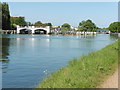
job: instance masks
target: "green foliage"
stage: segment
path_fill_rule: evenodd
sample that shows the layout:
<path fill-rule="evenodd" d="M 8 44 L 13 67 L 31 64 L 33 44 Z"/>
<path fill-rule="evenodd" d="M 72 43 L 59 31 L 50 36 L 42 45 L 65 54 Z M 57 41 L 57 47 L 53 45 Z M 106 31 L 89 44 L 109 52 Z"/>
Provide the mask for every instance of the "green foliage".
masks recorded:
<path fill-rule="evenodd" d="M 61 29 L 62 31 L 66 31 L 70 30 L 70 25 L 67 23 L 66 23 L 62 25 Z"/>
<path fill-rule="evenodd" d="M 14 25 L 25 26 L 27 25 L 27 22 L 26 22 L 24 17 L 12 17 L 10 18 L 11 24 L 11 25 L 16 24 Z"/>
<path fill-rule="evenodd" d="M 34 26 L 38 27 L 42 26 L 42 22 L 40 21 L 36 21 L 38 22 L 35 22 Z"/>
<path fill-rule="evenodd" d="M 40 21 L 36 21 L 38 22 L 35 22 L 34 26 L 38 27 L 42 26 L 43 27 L 50 26 L 51 28 L 52 24 L 50 23 L 46 23 L 44 24 Z"/>
<path fill-rule="evenodd" d="M 15 24 L 11 24 L 10 27 L 11 25 L 11 30 L 16 30 L 17 28 Z"/>
<path fill-rule="evenodd" d="M 90 20 L 85 20 L 87 21 L 83 21 L 79 23 L 78 30 L 82 31 L 86 31 L 84 32 L 89 31 L 97 31 L 95 30 L 99 27 L 95 27 L 97 26 Z"/>
<path fill-rule="evenodd" d="M 110 24 L 108 28 L 111 32 L 120 32 L 120 22 L 114 22 Z"/>
<path fill-rule="evenodd" d="M 44 80 L 37 88 L 95 88 L 101 84 L 104 80 L 104 79 L 110 75 L 116 70 L 118 63 L 118 41 L 113 44 L 109 45 L 102 49 L 98 51 L 90 53 L 88 56 L 83 56 L 79 59 L 74 58 L 72 61 L 70 61 L 68 65 L 62 68 L 45 79 Z"/>
<path fill-rule="evenodd" d="M 46 23 L 45 22 L 46 26 L 50 26 L 51 28 L 52 24 L 50 23 Z"/>
<path fill-rule="evenodd" d="M 5 30 L 9 30 L 10 28 L 10 16 L 9 7 L 7 3 L 2 3 L 2 29 Z"/>
<path fill-rule="evenodd" d="M 68 31 L 69 29 L 65 27 L 62 27 L 61 30 L 64 31 Z"/>

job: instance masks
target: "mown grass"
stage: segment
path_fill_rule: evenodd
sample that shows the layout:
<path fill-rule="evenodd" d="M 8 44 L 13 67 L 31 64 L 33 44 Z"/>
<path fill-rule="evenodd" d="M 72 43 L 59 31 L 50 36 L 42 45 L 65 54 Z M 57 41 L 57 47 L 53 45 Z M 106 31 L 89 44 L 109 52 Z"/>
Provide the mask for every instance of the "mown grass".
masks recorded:
<path fill-rule="evenodd" d="M 56 72 L 55 72 L 48 77 L 43 80 L 43 82 L 38 85 L 37 88 L 95 88 L 101 84 L 106 78 L 108 76 L 112 74 L 116 69 L 118 65 L 118 50 L 119 52 L 118 45 L 118 41 L 116 41 L 116 42 L 112 44 L 107 46 L 104 48 L 100 50 L 95 52 L 89 53 L 89 55 L 85 56 L 83 56 L 79 59 L 74 59 L 69 62 L 68 65 L 60 69 Z"/>

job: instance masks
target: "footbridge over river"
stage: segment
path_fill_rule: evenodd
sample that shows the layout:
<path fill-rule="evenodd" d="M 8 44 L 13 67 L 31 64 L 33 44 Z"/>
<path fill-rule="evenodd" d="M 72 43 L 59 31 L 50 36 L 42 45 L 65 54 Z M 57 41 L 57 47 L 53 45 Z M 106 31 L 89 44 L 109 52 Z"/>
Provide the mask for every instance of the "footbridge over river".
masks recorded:
<path fill-rule="evenodd" d="M 50 26 L 42 27 L 29 26 L 22 27 L 18 26 L 17 27 L 17 34 L 19 34 L 23 31 L 26 31 L 31 33 L 34 34 L 39 32 L 42 31 L 45 33 L 43 34 L 49 34 L 50 32 Z"/>

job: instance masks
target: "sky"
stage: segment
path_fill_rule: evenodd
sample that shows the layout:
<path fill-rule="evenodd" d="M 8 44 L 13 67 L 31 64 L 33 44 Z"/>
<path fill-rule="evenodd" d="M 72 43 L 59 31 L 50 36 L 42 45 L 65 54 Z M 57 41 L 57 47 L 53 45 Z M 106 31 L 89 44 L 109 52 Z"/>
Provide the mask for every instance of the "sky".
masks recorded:
<path fill-rule="evenodd" d="M 33 23 L 37 21 L 42 21 L 40 22 L 46 23 L 50 22 L 51 23 L 55 26 L 61 25 L 65 23 L 69 23 L 72 26 L 77 27 L 81 21 L 85 20 L 90 19 L 99 27 L 102 28 L 107 27 L 113 22 L 119 21 L 118 20 L 118 3 L 116 2 L 8 2 L 10 11 L 10 15 L 13 16 L 24 16 L 26 21 L 31 22 Z"/>

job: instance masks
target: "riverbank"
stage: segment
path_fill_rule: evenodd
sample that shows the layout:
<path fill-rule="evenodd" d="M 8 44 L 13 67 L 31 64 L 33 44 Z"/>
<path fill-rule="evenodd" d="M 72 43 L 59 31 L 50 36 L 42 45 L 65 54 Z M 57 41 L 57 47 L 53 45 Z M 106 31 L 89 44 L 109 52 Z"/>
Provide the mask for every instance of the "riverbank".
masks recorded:
<path fill-rule="evenodd" d="M 116 41 L 116 42 L 110 45 L 109 45 L 102 49 L 98 51 L 90 53 L 88 56 L 83 56 L 79 59 L 75 59 L 71 60 L 67 66 L 62 68 L 56 72 L 54 73 L 50 76 L 44 79 L 43 82 L 38 85 L 37 88 L 95 88 L 102 84 L 104 81 L 104 79 L 113 74 L 116 69 L 118 65 L 118 41 Z"/>

